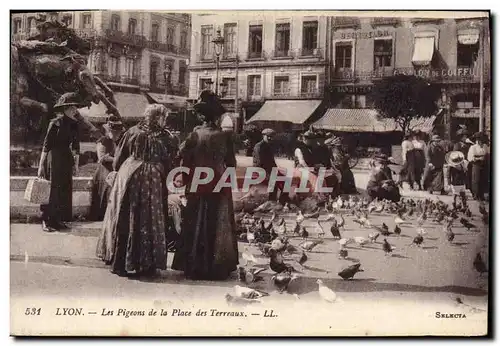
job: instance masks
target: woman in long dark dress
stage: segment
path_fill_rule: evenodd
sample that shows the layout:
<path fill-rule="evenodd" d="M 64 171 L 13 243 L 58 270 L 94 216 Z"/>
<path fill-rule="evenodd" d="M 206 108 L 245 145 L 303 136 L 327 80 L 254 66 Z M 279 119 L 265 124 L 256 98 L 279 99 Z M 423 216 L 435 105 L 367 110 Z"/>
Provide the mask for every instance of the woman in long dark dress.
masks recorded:
<path fill-rule="evenodd" d="M 63 95 L 53 107 L 54 111 L 57 112 L 57 116 L 50 121 L 44 141 L 38 172 L 39 177 L 51 181 L 51 185 L 49 203 L 40 207 L 42 214 L 42 231 L 51 232 L 69 227 L 62 221 L 72 221 L 72 177 L 75 167 L 78 167 L 78 157 L 80 149 L 80 145 L 78 133 L 78 123 L 76 119 L 78 108 L 84 107 L 79 102 L 75 94 L 69 93 Z"/>
<path fill-rule="evenodd" d="M 488 140 L 486 134 L 479 132 L 472 137 L 477 142 L 469 148 L 468 157 L 469 165 L 471 172 L 470 176 L 471 178 L 471 191 L 474 199 L 482 201 L 485 199 L 485 194 L 488 193 L 489 187 L 489 150 L 486 144 Z"/>
<path fill-rule="evenodd" d="M 213 191 L 214 186 L 226 169 L 237 165 L 230 134 L 222 131 L 216 123 L 219 117 L 224 113 L 224 109 L 215 95 L 209 91 L 204 91 L 200 96 L 200 100 L 195 106 L 195 110 L 204 116 L 205 124 L 194 129 L 181 146 L 180 153 L 182 160 L 182 165 L 190 169 L 190 173 L 186 178 L 186 205 L 179 248 L 174 257 L 172 269 L 183 271 L 187 278 L 198 280 L 224 280 L 235 270 L 238 263 L 238 250 L 231 188 L 222 188 L 220 192 Z M 193 174 L 195 167 L 209 167 L 215 171 L 214 183 L 197 191 L 191 192 Z"/>
<path fill-rule="evenodd" d="M 112 166 L 117 145 L 116 144 L 119 140 L 123 132 L 124 128 L 120 119 L 115 116 L 111 116 L 106 124 L 103 126 L 105 130 L 106 134 L 97 141 L 96 148 L 99 166 L 94 174 L 92 182 L 91 199 L 91 203 L 89 215 L 89 220 L 96 221 L 102 221 L 106 210 L 111 186 L 107 178 L 108 178 L 109 173 L 113 171 L 113 167 Z"/>
<path fill-rule="evenodd" d="M 172 157 L 176 154 L 172 146 L 172 137 L 162 126 L 167 110 L 163 105 L 153 104 L 146 108 L 144 121 L 128 130 L 124 135 L 120 143 L 114 159 L 114 170 L 118 170 L 110 195 L 108 207 L 104 218 L 102 231 L 97 244 L 97 256 L 112 266 L 112 272 L 120 276 L 139 275 L 155 275 L 158 269 L 166 269 L 167 252 L 166 241 L 166 232 L 168 212 L 168 200 L 166 178 L 171 168 Z"/>
<path fill-rule="evenodd" d="M 426 151 L 426 163 L 427 165 L 425 170 L 423 186 L 429 193 L 438 192 L 445 196 L 446 193 L 444 187 L 444 171 L 445 155 L 449 150 L 447 143 L 441 139 L 439 135 L 434 134 L 431 138 Z"/>

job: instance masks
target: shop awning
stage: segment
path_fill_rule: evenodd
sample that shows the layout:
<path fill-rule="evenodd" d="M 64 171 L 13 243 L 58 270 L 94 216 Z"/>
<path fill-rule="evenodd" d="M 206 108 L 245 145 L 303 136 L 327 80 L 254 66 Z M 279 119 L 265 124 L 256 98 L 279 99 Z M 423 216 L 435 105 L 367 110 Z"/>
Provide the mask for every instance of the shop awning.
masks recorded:
<path fill-rule="evenodd" d="M 477 29 L 463 29 L 465 30 L 460 30 L 458 33 L 458 41 L 460 44 L 467 45 L 472 45 L 476 44 L 479 40 L 479 30 Z"/>
<path fill-rule="evenodd" d="M 429 65 L 433 57 L 434 51 L 434 47 L 435 37 L 432 36 L 426 37 L 416 37 L 414 41 L 414 50 L 412 59 L 412 63 L 419 66 Z"/>
<path fill-rule="evenodd" d="M 135 121 L 143 118 L 143 114 L 145 109 L 148 104 L 147 98 L 142 94 L 119 92 L 115 92 L 114 95 L 116 101 L 116 105 L 123 119 Z M 90 108 L 84 108 L 80 109 L 80 112 L 83 116 L 88 117 L 91 122 L 105 122 L 107 117 L 109 116 L 106 112 L 106 106 L 101 102 L 97 105 L 93 104 Z"/>
<path fill-rule="evenodd" d="M 259 125 L 265 126 L 271 123 L 278 123 L 276 122 L 288 123 L 292 125 L 302 125 L 309 119 L 320 105 L 322 101 L 320 100 L 267 100 L 255 115 L 250 118 L 246 123 L 249 124 L 254 124 L 260 127 Z"/>
<path fill-rule="evenodd" d="M 321 119 L 312 124 L 312 128 L 330 131 L 349 132 L 375 132 L 380 133 L 384 132 L 401 131 L 398 125 L 391 119 L 379 119 L 377 110 L 371 109 L 340 109 L 330 108 Z M 420 130 L 428 133 L 432 130 L 436 116 L 432 116 L 427 118 L 419 118 L 413 119 L 410 123 L 410 128 L 416 130 Z"/>
<path fill-rule="evenodd" d="M 180 107 L 178 108 L 185 107 L 187 104 L 187 97 L 178 96 L 174 95 L 168 95 L 157 93 L 150 93 L 146 93 L 153 98 L 156 102 L 163 104 L 168 107 L 170 105 L 176 107 Z"/>

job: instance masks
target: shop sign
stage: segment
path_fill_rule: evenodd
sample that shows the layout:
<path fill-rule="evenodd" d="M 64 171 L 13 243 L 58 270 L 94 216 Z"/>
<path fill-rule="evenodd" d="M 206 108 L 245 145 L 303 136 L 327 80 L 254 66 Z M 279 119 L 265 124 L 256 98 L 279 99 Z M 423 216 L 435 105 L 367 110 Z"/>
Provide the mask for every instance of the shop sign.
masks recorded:
<path fill-rule="evenodd" d="M 391 36 L 391 32 L 388 30 L 373 30 L 375 31 L 359 32 L 353 32 L 341 33 L 337 36 L 341 39 L 345 40 L 352 39 L 371 39 L 380 37 L 384 37 Z"/>
<path fill-rule="evenodd" d="M 349 85 L 346 85 L 342 86 L 335 86 L 332 88 L 334 92 L 338 93 L 355 94 L 366 94 L 370 93 L 372 89 L 372 85 L 361 86 Z"/>

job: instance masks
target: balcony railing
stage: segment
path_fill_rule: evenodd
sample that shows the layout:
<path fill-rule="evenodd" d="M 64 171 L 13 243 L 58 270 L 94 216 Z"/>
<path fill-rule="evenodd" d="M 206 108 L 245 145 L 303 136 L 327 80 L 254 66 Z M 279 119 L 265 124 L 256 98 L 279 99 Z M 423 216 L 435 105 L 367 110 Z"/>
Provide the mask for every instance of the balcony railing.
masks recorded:
<path fill-rule="evenodd" d="M 320 48 L 302 48 L 298 50 L 298 57 L 303 58 L 311 58 L 309 57 L 321 58 L 322 56 L 322 49 Z"/>
<path fill-rule="evenodd" d="M 124 33 L 120 31 L 116 30 L 108 29 L 105 32 L 105 37 L 109 40 L 118 43 L 129 45 L 133 45 L 141 47 L 144 47 L 146 40 L 144 36 L 140 35 Z"/>
<path fill-rule="evenodd" d="M 271 54 L 271 57 L 274 59 L 293 59 L 294 55 L 293 53 L 295 53 L 290 49 L 286 50 L 273 50 Z"/>
<path fill-rule="evenodd" d="M 301 91 L 297 92 L 297 91 L 293 92 L 289 90 L 282 91 L 276 90 L 270 95 L 265 95 L 262 99 L 321 99 L 323 96 L 323 88 L 318 89 L 313 91 Z M 250 95 L 247 100 L 252 100 Z"/>
<path fill-rule="evenodd" d="M 178 47 L 172 44 L 164 43 L 158 41 L 150 40 L 148 40 L 146 46 L 147 48 L 151 49 L 168 53 L 171 53 L 178 54 Z"/>
<path fill-rule="evenodd" d="M 251 51 L 247 52 L 246 59 L 247 60 L 261 60 L 265 59 L 266 56 L 264 51 L 262 50 L 260 51 Z"/>
<path fill-rule="evenodd" d="M 96 38 L 98 35 L 97 31 L 94 29 L 90 29 L 81 28 L 77 29 L 74 29 L 76 35 L 82 38 L 86 38 L 87 39 L 92 38 Z"/>
<path fill-rule="evenodd" d="M 178 54 L 183 55 L 188 55 L 190 54 L 190 50 L 186 47 L 179 47 L 178 50 Z"/>

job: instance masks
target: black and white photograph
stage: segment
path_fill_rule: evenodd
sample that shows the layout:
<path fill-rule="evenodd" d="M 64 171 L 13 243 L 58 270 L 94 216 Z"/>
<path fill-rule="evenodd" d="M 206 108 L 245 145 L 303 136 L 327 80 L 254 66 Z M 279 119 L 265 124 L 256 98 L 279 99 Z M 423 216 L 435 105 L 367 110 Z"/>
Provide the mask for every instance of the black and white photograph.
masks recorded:
<path fill-rule="evenodd" d="M 490 231 L 492 190 L 492 64 L 491 19 L 489 11 L 163 10 L 10 10 L 10 335 L 15 336 L 324 336 L 328 337 L 423 336 L 483 337 L 491 333 Z"/>

